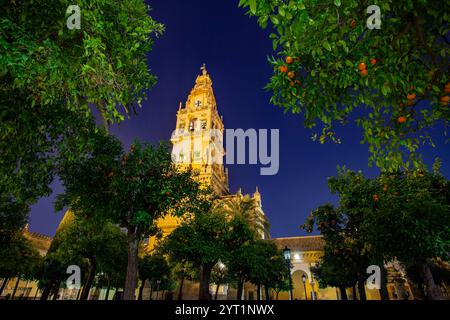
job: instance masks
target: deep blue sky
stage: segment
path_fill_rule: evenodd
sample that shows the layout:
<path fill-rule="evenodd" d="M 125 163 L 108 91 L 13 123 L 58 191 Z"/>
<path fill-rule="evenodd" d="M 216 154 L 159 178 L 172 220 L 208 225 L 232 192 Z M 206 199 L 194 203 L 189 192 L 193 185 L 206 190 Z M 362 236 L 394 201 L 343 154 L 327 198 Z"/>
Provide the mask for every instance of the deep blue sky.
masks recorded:
<path fill-rule="evenodd" d="M 153 0 L 148 2 L 152 7 L 151 16 L 166 26 L 166 33 L 156 41 L 154 49 L 149 55 L 149 66 L 159 79 L 139 115 L 113 128 L 113 132 L 128 146 L 135 138 L 152 142 L 169 138 L 175 124 L 179 100 L 184 103 L 202 64 L 206 63 L 212 79 L 219 112 L 224 118 L 225 127 L 230 128 L 280 129 L 280 170 L 276 176 L 259 176 L 259 166 L 229 165 L 230 190 L 235 193 L 240 186 L 244 193 L 253 193 L 257 185 L 262 195 L 263 208 L 270 221 L 272 237 L 304 235 L 304 231 L 299 229 L 309 212 L 325 202 L 336 202 L 336 197 L 330 194 L 327 187 L 327 178 L 336 174 L 336 165 L 345 165 L 352 170 L 362 170 L 368 177 L 377 174 L 378 170 L 367 166 L 368 147 L 359 143 L 361 135 L 360 128 L 349 126 L 338 130 L 343 143 L 339 145 L 329 144 L 321 145 L 311 140 L 312 131 L 303 128 L 301 118 L 297 115 L 283 114 L 282 110 L 269 104 L 270 94 L 263 89 L 273 71 L 267 60 L 267 56 L 272 54 L 272 46 L 267 33 L 258 27 L 255 19 L 250 19 L 237 5 L 238 1 L 222 0 Z M 40 200 L 33 208 L 31 216 L 31 230 L 52 236 L 63 214 L 53 212 L 52 197 Z M 437 149 L 424 149 L 424 156 L 429 165 L 437 155 L 443 160 L 443 173 L 450 177 L 450 151 L 443 138 L 437 140 Z M 60 192 L 59 183 L 54 183 L 55 191 Z"/>

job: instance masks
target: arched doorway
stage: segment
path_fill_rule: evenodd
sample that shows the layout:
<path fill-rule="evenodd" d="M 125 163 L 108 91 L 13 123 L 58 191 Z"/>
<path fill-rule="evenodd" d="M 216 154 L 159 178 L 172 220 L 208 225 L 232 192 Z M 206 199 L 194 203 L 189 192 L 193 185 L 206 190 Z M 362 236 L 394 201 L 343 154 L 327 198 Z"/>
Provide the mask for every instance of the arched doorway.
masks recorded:
<path fill-rule="evenodd" d="M 312 291 L 311 280 L 306 272 L 302 270 L 298 270 L 294 272 L 293 272 L 292 276 L 293 294 L 293 300 L 312 300 Z M 303 278 L 305 279 L 305 283 L 303 283 Z"/>

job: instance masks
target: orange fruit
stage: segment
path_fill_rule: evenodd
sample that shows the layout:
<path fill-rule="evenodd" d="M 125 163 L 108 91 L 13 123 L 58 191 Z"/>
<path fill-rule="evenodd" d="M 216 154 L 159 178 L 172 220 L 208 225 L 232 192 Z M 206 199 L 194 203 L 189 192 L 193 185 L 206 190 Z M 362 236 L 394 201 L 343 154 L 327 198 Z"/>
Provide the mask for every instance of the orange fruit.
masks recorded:
<path fill-rule="evenodd" d="M 406 122 L 407 120 L 408 119 L 404 116 L 400 116 L 398 119 L 398 122 L 402 124 Z"/>
<path fill-rule="evenodd" d="M 416 94 L 414 93 L 410 93 L 407 95 L 407 99 L 410 100 L 410 101 L 415 99 L 416 98 Z"/>
<path fill-rule="evenodd" d="M 442 104 L 448 104 L 450 100 L 450 98 L 447 94 L 447 96 L 444 96 L 440 98 L 441 105 Z"/>
<path fill-rule="evenodd" d="M 286 73 L 288 70 L 287 66 L 284 66 L 284 65 L 279 68 L 279 69 L 281 73 Z"/>
<path fill-rule="evenodd" d="M 287 64 L 291 64 L 293 62 L 293 58 L 289 56 L 285 58 L 287 59 L 285 60 Z"/>
<path fill-rule="evenodd" d="M 450 93 L 450 82 L 446 84 L 445 87 L 445 91 L 446 93 Z"/>
<path fill-rule="evenodd" d="M 377 202 L 379 200 L 379 196 L 376 194 L 373 195 L 373 200 Z"/>
<path fill-rule="evenodd" d="M 288 78 L 292 79 L 295 78 L 296 75 L 295 72 L 292 71 L 288 73 Z"/>
<path fill-rule="evenodd" d="M 290 81 L 290 86 L 293 87 L 294 87 L 295 83 L 292 81 Z"/>
<path fill-rule="evenodd" d="M 361 71 L 366 69 L 366 64 L 363 62 L 362 62 L 358 65 L 358 69 Z"/>
<path fill-rule="evenodd" d="M 370 62 L 373 66 L 377 63 L 377 59 L 373 58 L 372 59 L 371 57 Z"/>
<path fill-rule="evenodd" d="M 367 69 L 364 69 L 360 71 L 361 75 L 364 77 L 368 75 L 368 73 Z"/>
<path fill-rule="evenodd" d="M 352 28 L 355 28 L 357 24 L 356 20 L 353 19 L 351 22 L 351 24 L 350 24 Z"/>
<path fill-rule="evenodd" d="M 299 80 L 297 80 L 295 81 L 297 85 L 301 85 L 301 81 Z"/>

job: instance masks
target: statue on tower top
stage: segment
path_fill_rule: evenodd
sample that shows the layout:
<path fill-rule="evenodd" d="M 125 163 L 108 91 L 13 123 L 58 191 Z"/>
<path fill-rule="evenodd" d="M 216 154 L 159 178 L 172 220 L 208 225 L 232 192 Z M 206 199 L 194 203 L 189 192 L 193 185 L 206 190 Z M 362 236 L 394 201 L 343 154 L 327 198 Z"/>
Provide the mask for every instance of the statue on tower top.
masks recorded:
<path fill-rule="evenodd" d="M 205 75 L 207 74 L 206 65 L 204 62 L 202 66 L 200 69 L 202 70 L 202 74 Z"/>

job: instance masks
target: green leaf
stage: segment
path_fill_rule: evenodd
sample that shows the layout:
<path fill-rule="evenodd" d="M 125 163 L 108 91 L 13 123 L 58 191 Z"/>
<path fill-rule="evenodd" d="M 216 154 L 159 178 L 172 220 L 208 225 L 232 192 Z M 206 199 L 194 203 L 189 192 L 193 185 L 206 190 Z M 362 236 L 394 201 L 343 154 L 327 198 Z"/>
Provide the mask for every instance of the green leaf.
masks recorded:
<path fill-rule="evenodd" d="M 254 15 L 256 14 L 257 8 L 257 4 L 256 0 L 249 0 L 249 2 L 250 12 Z"/>
<path fill-rule="evenodd" d="M 322 42 L 323 47 L 327 50 L 330 51 L 332 50 L 331 46 L 327 39 L 324 39 Z"/>
<path fill-rule="evenodd" d="M 247 4 L 247 1 L 249 0 L 240 0 L 238 6 L 238 7 L 242 7 Z"/>
<path fill-rule="evenodd" d="M 279 21 L 277 17 L 275 16 L 270 16 L 270 19 L 274 25 L 278 25 L 279 23 Z"/>

